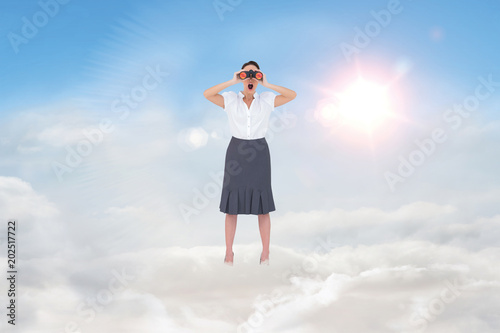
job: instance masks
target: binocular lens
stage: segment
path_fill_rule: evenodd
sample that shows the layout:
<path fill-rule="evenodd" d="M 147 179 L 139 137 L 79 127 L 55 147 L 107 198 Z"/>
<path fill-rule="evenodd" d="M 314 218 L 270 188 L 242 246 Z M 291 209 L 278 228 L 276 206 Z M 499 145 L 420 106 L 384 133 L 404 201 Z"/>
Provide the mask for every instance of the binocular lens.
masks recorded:
<path fill-rule="evenodd" d="M 261 72 L 257 72 L 252 70 L 248 71 L 243 71 L 238 74 L 239 78 L 242 79 L 255 77 L 256 79 L 260 80 L 263 78 L 263 74 Z"/>

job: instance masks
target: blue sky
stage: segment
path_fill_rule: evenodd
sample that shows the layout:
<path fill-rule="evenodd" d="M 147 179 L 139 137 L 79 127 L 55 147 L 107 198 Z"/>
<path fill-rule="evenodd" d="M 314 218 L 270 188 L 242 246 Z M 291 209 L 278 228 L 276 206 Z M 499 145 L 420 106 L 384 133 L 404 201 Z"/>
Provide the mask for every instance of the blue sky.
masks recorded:
<path fill-rule="evenodd" d="M 106 47 L 106 53 L 118 53 L 125 59 L 130 53 L 138 63 L 153 53 L 159 54 L 172 53 L 186 58 L 181 70 L 175 71 L 176 63 L 171 65 L 176 85 L 170 88 L 180 100 L 200 98 L 195 92 L 222 80 L 239 68 L 240 64 L 250 59 L 258 60 L 266 70 L 278 77 L 293 67 L 301 79 L 290 77 L 287 81 L 291 85 L 307 82 L 325 84 L 337 69 L 348 66 L 340 51 L 339 44 L 354 37 L 354 27 L 361 27 L 373 19 L 369 11 L 387 9 L 387 2 L 360 1 L 355 3 L 318 1 L 252 2 L 243 1 L 231 11 L 225 11 L 221 22 L 211 1 L 183 1 L 155 2 L 112 1 L 83 3 L 71 1 L 59 9 L 28 43 L 19 45 L 19 53 L 15 53 L 7 38 L 3 38 L 1 45 L 3 63 L 10 64 L 2 70 L 2 75 L 9 82 L 1 92 L 3 107 L 2 113 L 15 111 L 25 103 L 39 104 L 54 100 L 54 96 L 74 97 L 80 93 L 77 87 L 83 83 L 93 84 L 86 71 L 93 52 L 102 49 L 107 40 L 120 37 L 121 48 Z M 418 73 L 414 73 L 424 89 L 426 82 L 433 81 L 435 76 L 451 80 L 464 89 L 479 73 L 499 71 L 492 37 L 499 33 L 499 3 L 494 1 L 461 2 L 451 6 L 446 2 L 432 3 L 400 1 L 402 11 L 391 18 L 391 22 L 360 54 L 360 58 L 366 60 L 376 59 L 391 62 L 402 56 L 409 56 L 418 67 Z M 22 17 L 30 18 L 41 9 L 36 1 L 7 1 L 2 3 L 2 36 L 11 32 L 19 34 L 23 24 Z M 143 34 L 113 30 L 120 20 L 134 22 L 143 28 Z M 436 27 L 442 29 L 444 36 L 438 43 L 430 39 L 430 30 Z M 300 99 L 306 101 L 314 96 L 314 92 L 305 90 Z M 201 71 L 207 74 L 192 80 Z M 175 48 L 180 41 L 186 48 Z M 29 99 L 19 99 L 29 93 Z"/>
<path fill-rule="evenodd" d="M 234 332 L 249 324 L 255 331 L 295 333 L 324 331 L 333 327 L 350 332 L 497 332 L 500 324 L 492 309 L 500 307 L 498 296 L 500 208 L 500 118 L 500 70 L 497 38 L 500 34 L 500 3 L 496 1 L 247 1 L 218 1 L 231 7 L 220 16 L 212 1 L 72 1 L 59 5 L 56 15 L 44 14 L 42 7 L 55 9 L 55 0 L 9 1 L 0 4 L 0 78 L 0 220 L 19 220 L 19 253 L 24 265 L 19 283 L 20 327 L 61 333 L 73 323 L 83 331 Z M 256 268 L 261 247 L 256 216 L 238 216 L 234 267 L 223 266 L 224 242 L 224 215 L 218 210 L 224 156 L 230 137 L 227 114 L 203 97 L 204 90 L 227 80 L 248 60 L 258 61 L 269 82 L 297 91 L 297 99 L 274 110 L 266 137 L 271 151 L 273 193 L 277 209 L 271 213 L 271 265 L 265 270 Z M 366 117 L 377 116 L 368 131 L 337 106 L 347 104 L 341 97 L 361 77 L 386 90 L 391 113 L 377 115 L 378 99 L 365 90 L 351 103 L 365 108 L 345 108 Z M 123 268 L 134 276 L 106 302 L 102 298 Z M 16 46 L 10 41 L 38 19 L 38 31 Z M 451 283 L 460 284 L 461 295 L 449 302 L 441 298 Z M 103 308 L 81 312 L 89 298 L 98 299 Z M 453 108 L 478 101 L 472 111 L 462 116 Z M 351 59 L 341 50 L 347 44 L 358 46 L 358 54 Z M 371 36 L 360 45 L 359 31 Z M 0 246 L 5 245 L 6 235 L 0 231 Z M 4 320 L 0 322 L 0 331 L 9 330 Z M 431 306 L 443 305 L 443 315 Z M 5 304 L 7 296 L 1 292 L 0 303 Z M 238 84 L 226 90 L 240 91 Z M 375 15 L 387 20 L 378 24 Z"/>

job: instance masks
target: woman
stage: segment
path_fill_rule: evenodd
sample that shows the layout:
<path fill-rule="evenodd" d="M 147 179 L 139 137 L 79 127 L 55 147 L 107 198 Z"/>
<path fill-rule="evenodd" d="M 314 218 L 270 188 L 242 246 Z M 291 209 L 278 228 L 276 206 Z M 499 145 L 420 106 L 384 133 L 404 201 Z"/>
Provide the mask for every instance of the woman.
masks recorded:
<path fill-rule="evenodd" d="M 260 72 L 260 66 L 254 61 L 249 61 L 242 66 L 242 70 L 235 72 L 232 79 L 209 88 L 204 92 L 204 96 L 210 101 L 223 108 L 228 117 L 232 137 L 228 146 L 226 153 L 223 184 L 220 205 L 220 211 L 226 213 L 225 220 L 226 254 L 223 262 L 232 266 L 234 254 L 232 250 L 238 214 L 247 214 L 258 215 L 258 219 L 263 248 L 259 264 L 269 264 L 270 220 L 269 212 L 274 211 L 275 207 L 271 187 L 271 169 L 269 149 L 265 137 L 271 112 L 276 108 L 292 100 L 297 96 L 295 92 L 287 88 L 268 83 L 266 75 L 262 73 L 260 81 L 254 77 L 240 78 L 238 74 L 242 71 L 249 71 Z M 231 91 L 218 94 L 221 91 L 239 82 L 243 83 L 243 90 L 238 93 Z M 259 82 L 264 87 L 271 89 L 282 95 L 277 95 L 270 91 L 266 91 L 259 95 L 256 91 Z"/>

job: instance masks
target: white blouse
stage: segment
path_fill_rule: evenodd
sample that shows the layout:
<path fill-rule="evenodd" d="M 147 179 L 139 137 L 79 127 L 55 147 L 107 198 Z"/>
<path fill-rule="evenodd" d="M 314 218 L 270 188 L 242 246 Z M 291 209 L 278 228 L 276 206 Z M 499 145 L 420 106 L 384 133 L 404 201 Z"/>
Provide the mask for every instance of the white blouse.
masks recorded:
<path fill-rule="evenodd" d="M 265 137 L 268 128 L 270 115 L 274 108 L 274 100 L 277 95 L 270 91 L 263 92 L 259 95 L 256 91 L 254 94 L 254 98 L 249 108 L 243 100 L 244 95 L 241 91 L 237 94 L 232 91 L 228 91 L 221 94 L 224 98 L 224 110 L 228 116 L 231 135 L 237 138 L 244 139 L 256 139 Z"/>

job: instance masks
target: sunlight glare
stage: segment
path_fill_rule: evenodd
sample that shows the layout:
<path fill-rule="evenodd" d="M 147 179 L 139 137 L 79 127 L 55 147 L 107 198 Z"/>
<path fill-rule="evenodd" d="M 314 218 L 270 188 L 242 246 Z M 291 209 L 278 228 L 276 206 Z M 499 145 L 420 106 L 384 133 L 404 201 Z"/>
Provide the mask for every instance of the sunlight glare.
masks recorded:
<path fill-rule="evenodd" d="M 380 124 L 389 114 L 389 103 L 386 89 L 382 86 L 374 83 L 359 79 L 345 91 L 337 95 L 338 101 L 338 111 L 340 116 L 346 124 L 357 127 L 360 126 L 370 129 Z"/>

